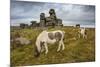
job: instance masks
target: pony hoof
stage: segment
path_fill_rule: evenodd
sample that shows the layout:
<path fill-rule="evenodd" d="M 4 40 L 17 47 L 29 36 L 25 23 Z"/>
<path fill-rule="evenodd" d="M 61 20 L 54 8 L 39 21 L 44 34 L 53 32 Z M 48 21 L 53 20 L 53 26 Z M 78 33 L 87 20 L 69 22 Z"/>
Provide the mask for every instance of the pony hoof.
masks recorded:
<path fill-rule="evenodd" d="M 60 50 L 57 50 L 58 53 Z"/>
<path fill-rule="evenodd" d="M 64 50 L 66 48 L 61 49 Z"/>
<path fill-rule="evenodd" d="M 48 52 L 45 52 L 46 55 Z"/>

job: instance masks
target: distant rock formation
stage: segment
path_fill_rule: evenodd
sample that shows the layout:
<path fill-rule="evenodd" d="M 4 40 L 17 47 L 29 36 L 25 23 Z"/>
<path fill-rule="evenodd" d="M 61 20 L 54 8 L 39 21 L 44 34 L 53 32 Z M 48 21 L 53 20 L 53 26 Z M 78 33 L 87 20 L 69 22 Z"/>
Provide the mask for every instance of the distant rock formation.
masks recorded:
<path fill-rule="evenodd" d="M 56 14 L 54 9 L 50 9 L 49 14 L 51 15 L 49 17 L 45 17 L 45 14 L 43 13 L 40 14 L 40 27 L 44 27 L 47 26 L 45 27 L 50 26 L 63 26 L 62 21 L 62 20 L 57 18 Z"/>
<path fill-rule="evenodd" d="M 20 28 L 25 29 L 23 28 L 28 28 L 28 24 L 21 23 L 20 26 Z"/>
<path fill-rule="evenodd" d="M 50 9 L 49 12 L 49 17 L 45 17 L 45 13 L 41 13 L 40 16 L 40 22 L 38 24 L 37 21 L 31 21 L 31 23 L 30 27 L 43 27 L 54 26 L 52 27 L 59 26 L 63 26 L 62 21 L 62 19 L 57 18 L 56 14 L 54 9 Z M 26 28 L 24 27 L 28 25 L 25 24 L 20 24 L 21 29 L 22 28 Z"/>
<path fill-rule="evenodd" d="M 76 27 L 80 28 L 80 24 L 76 24 Z"/>

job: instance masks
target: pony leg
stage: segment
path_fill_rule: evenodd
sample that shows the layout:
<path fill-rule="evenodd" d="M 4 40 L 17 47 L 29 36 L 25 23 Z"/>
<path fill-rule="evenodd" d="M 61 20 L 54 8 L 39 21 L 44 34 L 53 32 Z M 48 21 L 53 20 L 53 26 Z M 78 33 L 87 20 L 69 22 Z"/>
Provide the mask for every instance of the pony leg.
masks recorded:
<path fill-rule="evenodd" d="M 41 52 L 45 51 L 44 50 L 44 43 L 46 42 L 41 42 Z"/>
<path fill-rule="evenodd" d="M 47 43 L 44 43 L 45 49 L 46 49 L 45 54 L 49 53 L 48 52 L 48 50 Z"/>
<path fill-rule="evenodd" d="M 61 40 L 59 43 L 59 45 L 57 51 L 57 52 L 60 51 L 61 44 Z"/>
<path fill-rule="evenodd" d="M 63 41 L 61 41 L 62 45 L 62 50 L 66 49 L 65 48 Z"/>
<path fill-rule="evenodd" d="M 82 34 L 78 34 L 79 39 L 81 35 Z"/>
<path fill-rule="evenodd" d="M 87 35 L 85 35 L 85 39 L 87 39 Z"/>
<path fill-rule="evenodd" d="M 85 39 L 85 34 L 83 34 L 83 39 Z"/>

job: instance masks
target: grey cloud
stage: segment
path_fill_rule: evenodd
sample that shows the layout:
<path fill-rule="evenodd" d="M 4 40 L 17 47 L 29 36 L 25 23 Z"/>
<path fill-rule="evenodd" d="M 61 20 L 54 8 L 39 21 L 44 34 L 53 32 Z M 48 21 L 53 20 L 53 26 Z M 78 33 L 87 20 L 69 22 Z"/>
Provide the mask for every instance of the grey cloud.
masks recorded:
<path fill-rule="evenodd" d="M 13 23 L 17 23 L 17 18 L 18 20 L 18 21 L 23 22 L 25 22 L 21 19 L 25 19 L 26 22 L 28 18 L 29 19 L 37 19 L 35 20 L 39 21 L 39 16 L 41 12 L 43 12 L 47 15 L 46 16 L 50 15 L 48 13 L 49 9 L 53 8 L 54 10 L 55 8 L 56 13 L 59 19 L 60 17 L 64 22 L 62 23 L 67 23 L 67 21 L 75 21 L 75 23 L 80 22 L 82 22 L 83 24 L 87 24 L 88 23 L 83 23 L 84 22 L 89 22 L 89 24 L 94 23 L 95 23 L 95 6 L 89 5 L 81 5 L 69 4 L 65 4 L 59 3 L 61 4 L 55 3 L 51 3 L 37 2 L 26 2 L 15 1 L 11 2 L 11 20 L 15 22 L 10 22 Z M 29 23 L 30 21 L 30 20 L 28 21 Z"/>

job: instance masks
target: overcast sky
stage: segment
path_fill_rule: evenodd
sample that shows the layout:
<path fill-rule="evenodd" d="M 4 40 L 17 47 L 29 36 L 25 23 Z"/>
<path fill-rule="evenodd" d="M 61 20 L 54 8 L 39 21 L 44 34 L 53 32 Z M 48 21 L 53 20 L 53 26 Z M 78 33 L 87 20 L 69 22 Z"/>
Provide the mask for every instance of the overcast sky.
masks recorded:
<path fill-rule="evenodd" d="M 49 16 L 49 9 L 55 9 L 55 10 L 57 17 L 62 19 L 63 20 L 63 24 L 66 25 L 80 24 L 83 25 L 95 25 L 95 6 L 86 5 L 82 5 L 68 4 L 55 3 L 51 3 L 35 2 L 28 2 L 16 1 L 12 1 L 11 4 L 11 25 L 19 25 L 19 23 L 26 23 L 30 24 L 30 21 L 34 20 L 35 22 L 35 20 L 39 22 L 40 13 L 42 12 L 46 14 L 46 16 Z"/>

